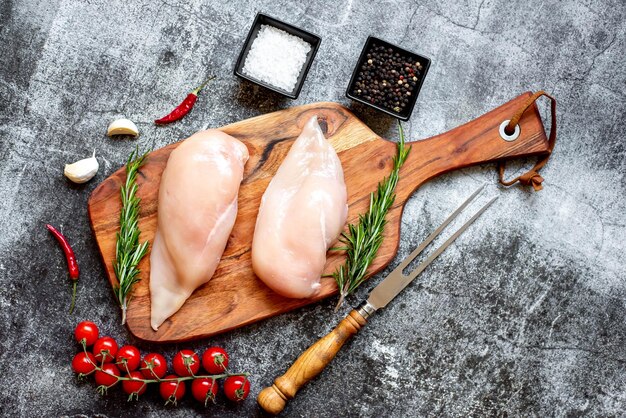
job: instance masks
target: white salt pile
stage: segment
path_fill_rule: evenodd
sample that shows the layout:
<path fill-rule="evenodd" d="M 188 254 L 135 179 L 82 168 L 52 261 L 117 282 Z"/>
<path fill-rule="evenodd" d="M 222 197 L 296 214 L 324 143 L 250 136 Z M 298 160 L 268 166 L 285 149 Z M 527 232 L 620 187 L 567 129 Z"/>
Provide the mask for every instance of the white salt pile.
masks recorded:
<path fill-rule="evenodd" d="M 311 49 L 311 45 L 299 37 L 290 34 L 273 26 L 262 25 L 256 37 L 253 42 L 245 61 L 243 73 L 289 92 L 294 91 L 299 75 L 306 60 L 306 56 Z"/>

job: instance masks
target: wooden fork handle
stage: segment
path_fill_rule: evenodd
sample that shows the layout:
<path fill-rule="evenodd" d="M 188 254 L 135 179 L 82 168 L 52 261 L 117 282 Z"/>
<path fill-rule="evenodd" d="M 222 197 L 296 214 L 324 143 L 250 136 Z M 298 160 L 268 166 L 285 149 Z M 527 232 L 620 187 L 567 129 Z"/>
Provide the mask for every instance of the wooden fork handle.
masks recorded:
<path fill-rule="evenodd" d="M 366 319 L 356 310 L 352 310 L 333 330 L 307 349 L 282 376 L 276 378 L 273 385 L 262 390 L 257 397 L 258 404 L 267 412 L 275 415 L 281 412 L 286 406 L 286 402 L 294 397 L 299 389 L 320 373 L 328 365 L 348 339 L 357 333 L 366 323 Z"/>

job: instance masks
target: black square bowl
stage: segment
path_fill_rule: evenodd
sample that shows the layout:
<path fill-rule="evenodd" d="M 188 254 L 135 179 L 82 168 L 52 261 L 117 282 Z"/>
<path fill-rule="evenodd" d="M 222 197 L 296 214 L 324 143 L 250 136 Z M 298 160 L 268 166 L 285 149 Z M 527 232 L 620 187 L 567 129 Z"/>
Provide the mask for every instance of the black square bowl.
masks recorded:
<path fill-rule="evenodd" d="M 369 36 L 364 46 L 360 56 L 352 74 L 346 93 L 347 97 L 355 101 L 374 108 L 389 115 L 404 121 L 408 120 L 412 113 L 423 82 L 427 74 L 430 64 L 430 59 L 410 51 L 404 49 L 381 39 L 371 36 Z M 353 93 L 355 90 L 359 70 L 368 60 L 367 55 L 371 50 L 374 44 L 381 46 L 404 55 L 421 64 L 422 68 L 416 84 L 412 89 L 410 98 L 408 104 L 399 113 L 393 110 L 373 103 Z"/>
<path fill-rule="evenodd" d="M 321 37 L 266 15 L 258 13 L 247 36 L 235 66 L 234 74 L 241 78 L 293 99 L 296 99 L 299 95 L 307 75 L 321 42 Z M 301 38 L 312 46 L 308 54 L 299 75 L 295 86 L 292 91 L 287 91 L 245 74 L 243 71 L 245 60 L 260 29 L 261 25 L 269 25 Z"/>

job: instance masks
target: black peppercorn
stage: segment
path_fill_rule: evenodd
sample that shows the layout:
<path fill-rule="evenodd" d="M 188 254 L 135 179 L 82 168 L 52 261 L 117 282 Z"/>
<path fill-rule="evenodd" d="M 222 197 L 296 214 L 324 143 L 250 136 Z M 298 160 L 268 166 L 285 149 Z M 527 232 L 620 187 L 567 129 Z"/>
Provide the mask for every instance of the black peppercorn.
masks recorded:
<path fill-rule="evenodd" d="M 373 43 L 371 48 L 367 51 L 355 79 L 356 81 L 352 90 L 353 94 L 374 105 L 388 109 L 398 113 L 408 108 L 418 81 L 420 74 L 421 64 L 412 57 L 402 52 Z"/>

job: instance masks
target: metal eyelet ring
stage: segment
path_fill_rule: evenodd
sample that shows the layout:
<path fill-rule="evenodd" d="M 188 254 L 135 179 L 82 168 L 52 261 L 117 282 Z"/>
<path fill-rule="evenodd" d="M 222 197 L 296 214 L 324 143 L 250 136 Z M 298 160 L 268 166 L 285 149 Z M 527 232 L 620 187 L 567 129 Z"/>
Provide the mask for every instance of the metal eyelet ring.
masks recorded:
<path fill-rule="evenodd" d="M 519 124 L 515 126 L 515 130 L 513 134 L 509 135 L 505 132 L 506 127 L 510 121 L 511 120 L 506 120 L 501 123 L 501 124 L 499 128 L 499 133 L 502 139 L 509 142 L 515 141 L 519 137 L 521 130 Z"/>

